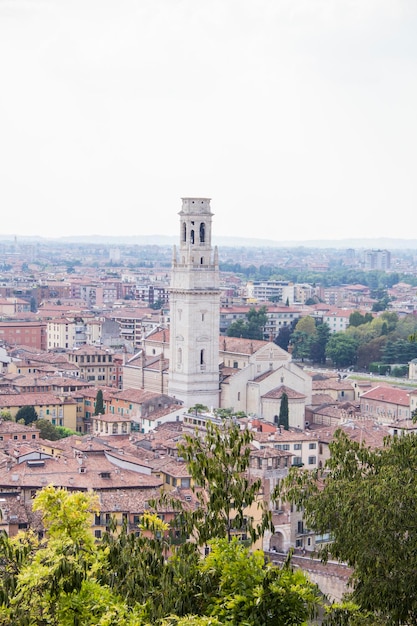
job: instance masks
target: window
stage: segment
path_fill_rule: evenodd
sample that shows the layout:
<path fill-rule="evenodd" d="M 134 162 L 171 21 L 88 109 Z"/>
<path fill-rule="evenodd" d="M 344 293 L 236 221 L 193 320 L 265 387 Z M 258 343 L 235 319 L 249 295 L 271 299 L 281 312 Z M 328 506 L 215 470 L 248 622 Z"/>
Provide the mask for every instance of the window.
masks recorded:
<path fill-rule="evenodd" d="M 298 456 L 294 456 L 292 461 L 292 465 L 297 466 L 301 466 L 303 465 L 302 461 L 302 457 Z"/>
<path fill-rule="evenodd" d="M 301 443 L 297 443 L 295 444 L 294 445 L 294 450 L 300 450 L 302 449 L 302 445 Z"/>
<path fill-rule="evenodd" d="M 316 449 L 317 445 L 316 443 L 309 443 L 309 449 Z"/>
<path fill-rule="evenodd" d="M 316 456 L 309 456 L 308 459 L 308 463 L 309 465 L 316 464 Z"/>

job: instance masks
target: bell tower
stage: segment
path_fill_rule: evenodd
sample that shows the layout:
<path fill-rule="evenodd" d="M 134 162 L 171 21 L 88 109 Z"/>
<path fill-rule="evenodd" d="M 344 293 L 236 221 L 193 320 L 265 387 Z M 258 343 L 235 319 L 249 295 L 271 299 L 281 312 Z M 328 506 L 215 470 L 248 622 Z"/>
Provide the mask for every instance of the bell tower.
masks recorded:
<path fill-rule="evenodd" d="M 168 391 L 170 395 L 182 400 L 187 408 L 199 403 L 215 409 L 219 406 L 219 332 L 220 298 L 218 256 L 217 247 L 213 250 L 211 242 L 213 214 L 210 207 L 210 198 L 183 198 L 180 215 L 180 247 L 174 246 L 170 292 L 170 365 Z"/>

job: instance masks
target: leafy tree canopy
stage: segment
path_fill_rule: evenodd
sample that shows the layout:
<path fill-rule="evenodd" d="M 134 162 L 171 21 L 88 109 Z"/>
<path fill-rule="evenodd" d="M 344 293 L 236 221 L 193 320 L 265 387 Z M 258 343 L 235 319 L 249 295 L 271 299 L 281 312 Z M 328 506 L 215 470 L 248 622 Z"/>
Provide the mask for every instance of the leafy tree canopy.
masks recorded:
<path fill-rule="evenodd" d="M 190 532 L 195 536 L 198 543 L 203 545 L 213 538 L 226 537 L 230 540 L 234 531 L 246 532 L 254 541 L 264 533 L 265 529 L 271 526 L 270 512 L 259 501 L 259 506 L 262 510 L 260 523 L 255 525 L 246 514 L 246 509 L 257 502 L 261 486 L 260 479 L 251 481 L 246 473 L 250 460 L 250 444 L 253 438 L 253 433 L 246 429 L 241 430 L 239 423 L 228 420 L 219 426 L 211 422 L 207 422 L 207 431 L 204 437 L 185 435 L 184 442 L 178 446 L 179 453 L 187 463 L 193 482 L 193 488 L 201 505 L 190 513 L 186 521 Z"/>
<path fill-rule="evenodd" d="M 268 321 L 267 314 L 267 309 L 264 305 L 257 309 L 252 307 L 246 315 L 246 321 L 241 319 L 237 320 L 231 324 L 227 330 L 227 336 L 234 337 L 240 337 L 257 340 L 262 340 L 263 338 L 264 328 Z"/>
<path fill-rule="evenodd" d="M 23 421 L 24 424 L 28 425 L 36 421 L 38 416 L 34 407 L 33 406 L 25 405 L 18 410 L 15 416 L 15 422 Z"/>
<path fill-rule="evenodd" d="M 417 624 L 417 589 L 415 585 L 415 573 L 417 566 L 417 510 L 415 506 L 417 495 L 417 436 L 413 434 L 387 439 L 383 448 L 372 450 L 364 444 L 353 441 L 342 431 L 338 431 L 334 440 L 330 445 L 331 456 L 323 470 L 315 473 L 291 469 L 285 488 L 286 497 L 297 505 L 304 508 L 305 521 L 309 528 L 320 534 L 330 533 L 331 542 L 322 548 L 321 555 L 326 561 L 329 557 L 346 563 L 353 568 L 351 599 L 364 611 L 372 612 L 380 622 L 391 626 Z"/>

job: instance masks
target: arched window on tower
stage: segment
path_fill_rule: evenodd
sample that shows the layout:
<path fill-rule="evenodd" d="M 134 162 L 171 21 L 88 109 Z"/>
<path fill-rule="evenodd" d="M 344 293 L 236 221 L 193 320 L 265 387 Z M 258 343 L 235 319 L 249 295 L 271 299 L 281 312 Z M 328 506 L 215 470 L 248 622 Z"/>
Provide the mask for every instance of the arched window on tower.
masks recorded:
<path fill-rule="evenodd" d="M 190 240 L 191 240 L 191 244 L 194 244 L 194 231 L 192 228 L 190 235 L 191 235 Z"/>
<path fill-rule="evenodd" d="M 181 366 L 182 362 L 182 348 L 180 347 L 177 352 L 177 365 L 180 366 Z"/>
<path fill-rule="evenodd" d="M 187 231 L 187 227 L 185 221 L 183 224 L 183 242 L 186 242 Z"/>
<path fill-rule="evenodd" d="M 205 364 L 205 356 L 204 352 L 205 353 L 204 349 L 201 349 L 200 352 L 200 364 L 201 366 Z"/>
<path fill-rule="evenodd" d="M 200 225 L 200 243 L 204 243 L 205 241 L 205 224 L 202 222 Z"/>

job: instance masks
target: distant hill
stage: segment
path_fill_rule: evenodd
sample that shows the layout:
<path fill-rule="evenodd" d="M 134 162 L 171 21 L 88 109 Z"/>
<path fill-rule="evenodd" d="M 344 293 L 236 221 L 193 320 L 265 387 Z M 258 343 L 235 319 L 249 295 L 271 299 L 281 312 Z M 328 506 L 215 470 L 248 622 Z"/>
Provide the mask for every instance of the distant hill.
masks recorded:
<path fill-rule="evenodd" d="M 224 247 L 272 247 L 287 248 L 342 249 L 347 248 L 362 249 L 417 250 L 417 239 L 367 238 L 328 240 L 322 239 L 297 241 L 293 240 L 276 240 L 252 238 L 217 236 L 213 236 L 213 244 Z M 112 236 L 95 235 L 83 236 L 69 236 L 57 238 L 51 238 L 20 236 L 0 235 L 0 242 L 10 242 L 15 240 L 20 243 L 30 243 L 81 244 L 93 244 L 113 246 L 130 245 L 141 245 L 172 246 L 178 243 L 178 236 L 150 235 Z"/>

